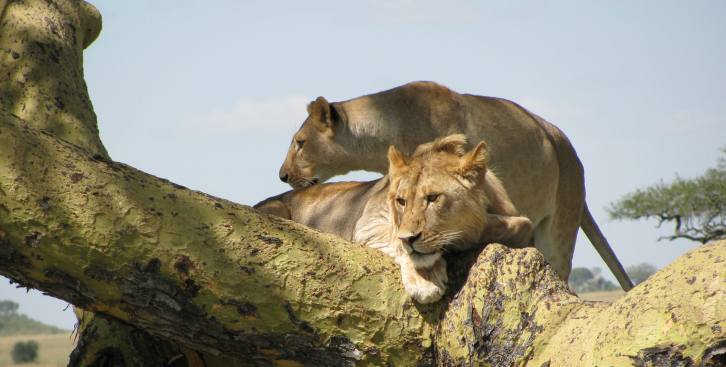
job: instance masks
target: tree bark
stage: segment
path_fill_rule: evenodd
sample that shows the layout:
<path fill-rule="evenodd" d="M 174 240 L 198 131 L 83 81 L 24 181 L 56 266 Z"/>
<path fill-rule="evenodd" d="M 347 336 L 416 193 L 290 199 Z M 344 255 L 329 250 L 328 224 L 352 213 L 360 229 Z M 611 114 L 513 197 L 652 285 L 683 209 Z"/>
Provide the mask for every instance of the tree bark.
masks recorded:
<path fill-rule="evenodd" d="M 10 115 L 2 115 L 0 129 L 0 206 L 3 243 L 0 255 L 0 272 L 21 283 L 44 290 L 82 308 L 107 314 L 160 336 L 209 353 L 249 358 L 265 350 L 271 357 L 313 353 L 331 364 L 363 357 L 368 352 L 391 359 L 411 360 L 431 344 L 431 327 L 418 312 L 400 312 L 414 306 L 402 290 L 395 265 L 376 252 L 277 218 L 262 216 L 250 208 L 189 190 L 118 163 L 95 159 L 81 149 L 32 128 Z M 194 319 L 205 320 L 200 323 L 190 323 Z"/>
<path fill-rule="evenodd" d="M 80 1 L 11 2 L 0 21 L 0 63 L 15 76 L 16 61 L 22 58 L 27 70 L 44 69 L 37 94 L 16 93 L 0 107 L 0 274 L 105 316 L 94 320 L 96 337 L 115 328 L 124 336 L 116 342 L 95 344 L 90 331 L 71 362 L 80 365 L 278 365 L 283 366 L 400 365 L 567 366 L 677 363 L 681 365 L 717 365 L 726 359 L 726 242 L 710 243 L 691 252 L 647 280 L 612 305 L 582 301 L 570 292 L 534 249 L 513 250 L 494 244 L 479 252 L 460 254 L 448 258 L 453 283 L 444 300 L 426 307 L 412 302 L 402 289 L 396 265 L 380 253 L 281 219 L 258 214 L 251 208 L 191 190 L 108 159 L 95 129 L 95 117 L 81 97 L 77 98 L 79 111 L 67 114 L 52 110 L 17 110 L 21 104 L 43 106 L 54 101 L 53 86 L 76 86 L 60 94 L 82 96 L 85 91 L 81 70 L 83 42 L 69 36 L 59 49 L 59 61 L 73 44 L 76 64 L 55 70 L 53 54 L 26 52 L 16 59 L 12 53 L 16 44 L 33 44 L 42 33 L 76 34 L 91 17 L 78 16 L 89 7 Z M 137 360 L 113 349 L 120 346 L 137 353 Z M 1 91 L 14 86 L 18 79 L 2 80 Z M 60 21 L 45 21 L 43 15 L 53 13 Z M 19 23 L 28 12 L 27 23 Z"/>
<path fill-rule="evenodd" d="M 0 108 L 21 118 L 34 127 L 45 130 L 66 141 L 84 148 L 93 154 L 109 158 L 99 138 L 96 119 L 83 77 L 83 50 L 95 40 L 101 29 L 101 15 L 93 6 L 83 1 L 11 1 L 0 2 L 0 70 Z"/>
<path fill-rule="evenodd" d="M 101 29 L 101 15 L 93 6 L 84 2 L 72 1 L 57 2 L 29 1 L 0 1 L 0 95 L 0 108 L 23 119 L 32 126 L 52 133 L 56 136 L 85 149 L 90 153 L 106 159 L 109 157 L 99 138 L 96 119 L 83 77 L 83 50 L 96 39 Z M 75 312 L 85 320 L 77 328 L 82 337 L 70 365 L 92 365 L 91 361 L 118 358 L 98 355 L 89 351 L 102 351 L 107 355 L 123 355 L 127 361 L 137 359 L 143 354 L 126 341 L 139 339 L 139 333 L 129 334 L 130 328 L 119 323 L 117 328 L 115 320 L 102 320 L 96 325 L 92 314 L 76 308 Z M 92 329 L 92 339 L 84 335 L 86 327 Z M 115 345 L 115 348 L 97 348 L 93 345 Z M 150 353 L 149 358 L 156 356 Z"/>

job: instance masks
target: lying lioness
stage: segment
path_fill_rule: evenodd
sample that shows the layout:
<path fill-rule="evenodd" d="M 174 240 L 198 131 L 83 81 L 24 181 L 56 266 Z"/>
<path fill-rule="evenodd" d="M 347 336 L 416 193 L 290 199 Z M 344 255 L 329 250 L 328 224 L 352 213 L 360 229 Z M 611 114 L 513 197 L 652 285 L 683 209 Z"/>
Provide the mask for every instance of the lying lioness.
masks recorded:
<path fill-rule="evenodd" d="M 534 243 L 563 280 L 568 279 L 578 228 L 582 229 L 625 290 L 631 289 L 632 284 L 586 206 L 583 168 L 575 151 L 566 136 L 558 128 L 514 103 L 503 99 L 456 93 L 444 86 L 429 82 L 415 82 L 388 90 L 340 102 L 330 103 L 321 96 L 308 105 L 308 117 L 293 137 L 285 160 L 280 170 L 280 179 L 298 188 L 322 182 L 333 176 L 356 170 L 363 170 L 386 173 L 389 166 L 385 156 L 391 144 L 406 154 L 412 154 L 419 144 L 456 133 L 462 133 L 472 142 L 485 141 L 492 158 L 490 162 L 519 212 L 531 219 L 534 226 Z"/>
<path fill-rule="evenodd" d="M 419 303 L 430 303 L 439 300 L 446 290 L 447 272 L 442 253 L 451 250 L 460 251 L 482 243 L 498 242 L 515 247 L 527 246 L 531 239 L 532 227 L 529 219 L 519 216 L 499 180 L 487 167 L 485 143 L 481 142 L 472 150 L 465 152 L 466 138 L 458 133 L 418 147 L 412 156 L 408 157 L 392 146 L 388 150 L 389 174 L 380 179 L 368 182 L 351 182 L 317 185 L 288 192 L 265 200 L 254 206 L 259 210 L 298 222 L 380 250 L 393 257 L 400 266 L 403 284 L 408 293 Z"/>

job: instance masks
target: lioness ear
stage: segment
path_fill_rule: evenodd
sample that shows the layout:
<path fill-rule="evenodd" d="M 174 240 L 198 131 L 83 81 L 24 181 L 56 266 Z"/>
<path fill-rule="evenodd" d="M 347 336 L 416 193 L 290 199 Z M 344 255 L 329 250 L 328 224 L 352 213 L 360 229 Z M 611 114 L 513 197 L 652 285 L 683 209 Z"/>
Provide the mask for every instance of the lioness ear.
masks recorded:
<path fill-rule="evenodd" d="M 316 100 L 309 103 L 307 109 L 310 116 L 313 119 L 316 126 L 323 131 L 328 130 L 332 130 L 336 123 L 338 123 L 343 119 L 339 110 L 328 102 L 324 97 L 320 96 Z"/>
<path fill-rule="evenodd" d="M 486 144 L 483 140 L 475 146 L 475 148 L 463 155 L 460 161 L 459 171 L 461 175 L 468 179 L 473 180 L 479 178 L 483 178 L 486 173 L 488 157 L 487 155 Z"/>
<path fill-rule="evenodd" d="M 389 170 L 389 174 L 395 174 L 408 165 L 407 159 L 404 154 L 397 149 L 392 145 L 388 149 Z"/>

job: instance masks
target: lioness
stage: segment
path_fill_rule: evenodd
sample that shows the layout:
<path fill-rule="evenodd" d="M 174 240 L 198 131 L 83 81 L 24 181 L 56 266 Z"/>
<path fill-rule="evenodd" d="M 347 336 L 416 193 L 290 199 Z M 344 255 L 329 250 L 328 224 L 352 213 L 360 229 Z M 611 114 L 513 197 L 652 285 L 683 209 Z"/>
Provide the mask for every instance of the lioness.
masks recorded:
<path fill-rule="evenodd" d="M 463 151 L 467 140 L 459 133 L 418 147 L 411 158 L 391 146 L 388 152 L 389 169 L 387 175 L 376 181 L 322 184 L 288 192 L 262 201 L 254 208 L 298 222 L 380 250 L 393 257 L 400 266 L 403 284 L 408 293 L 419 303 L 430 303 L 439 300 L 446 290 L 447 275 L 445 261 L 441 256 L 443 251 L 463 250 L 483 242 L 498 242 L 515 247 L 528 246 L 532 233 L 531 222 L 525 217 L 520 217 L 499 180 L 487 167 L 485 143 L 481 142 L 469 152 Z M 489 210 L 500 214 L 487 214 Z"/>
<path fill-rule="evenodd" d="M 632 284 L 586 206 L 583 168 L 569 140 L 558 128 L 514 103 L 503 99 L 457 93 L 433 82 L 415 82 L 389 90 L 341 102 L 329 103 L 321 96 L 308 105 L 309 116 L 294 135 L 285 160 L 280 170 L 280 179 L 295 187 L 305 187 L 354 170 L 363 170 L 387 173 L 386 149 L 393 144 L 406 154 L 411 154 L 419 144 L 455 133 L 463 133 L 471 141 L 486 141 L 491 158 L 491 168 L 495 170 L 517 209 L 534 223 L 534 243 L 563 280 L 568 279 L 578 227 L 582 229 L 625 290 L 632 288 Z"/>

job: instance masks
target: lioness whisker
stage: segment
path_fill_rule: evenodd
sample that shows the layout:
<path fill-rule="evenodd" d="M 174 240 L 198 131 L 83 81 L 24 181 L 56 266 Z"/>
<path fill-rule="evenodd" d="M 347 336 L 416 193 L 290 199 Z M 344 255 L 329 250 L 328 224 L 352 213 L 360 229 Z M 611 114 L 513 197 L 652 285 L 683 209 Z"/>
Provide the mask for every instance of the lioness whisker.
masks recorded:
<path fill-rule="evenodd" d="M 436 251 L 443 250 L 448 246 L 456 243 L 461 240 L 462 236 L 462 231 L 446 231 L 442 232 L 439 232 L 429 236 L 423 240 L 423 245 L 427 246 L 431 248 Z"/>

